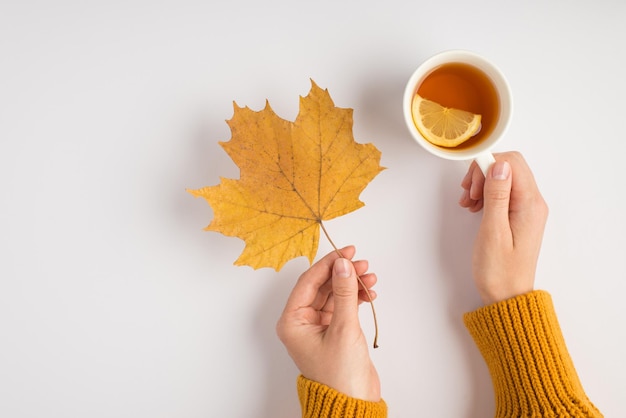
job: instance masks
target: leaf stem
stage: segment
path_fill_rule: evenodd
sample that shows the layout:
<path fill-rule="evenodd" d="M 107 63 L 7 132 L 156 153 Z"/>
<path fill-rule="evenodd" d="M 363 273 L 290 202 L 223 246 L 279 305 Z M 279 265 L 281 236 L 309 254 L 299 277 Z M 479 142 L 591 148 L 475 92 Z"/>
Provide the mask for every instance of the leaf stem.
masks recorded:
<path fill-rule="evenodd" d="M 361 278 L 357 274 L 357 280 L 364 290 L 369 300 L 369 302 L 372 311 L 375 330 L 375 334 L 373 344 L 373 348 L 378 348 L 378 324 L 376 312 L 374 306 L 373 300 L 370 293 L 368 288 L 364 284 Z M 319 223 L 321 228 L 329 242 L 335 251 L 340 257 L 345 258 L 330 237 L 324 225 L 320 219 Z"/>

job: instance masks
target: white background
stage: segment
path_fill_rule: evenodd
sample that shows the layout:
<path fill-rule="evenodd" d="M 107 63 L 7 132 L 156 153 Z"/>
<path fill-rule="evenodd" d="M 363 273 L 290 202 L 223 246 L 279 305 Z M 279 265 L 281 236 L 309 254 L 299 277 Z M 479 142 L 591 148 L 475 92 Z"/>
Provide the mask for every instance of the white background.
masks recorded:
<path fill-rule="evenodd" d="M 388 167 L 361 194 L 366 207 L 326 224 L 337 245 L 354 244 L 379 277 L 377 308 L 380 324 L 380 348 L 371 353 L 379 369 L 391 417 L 486 417 L 494 414 L 493 394 L 487 369 L 461 321 L 462 314 L 480 305 L 470 277 L 470 251 L 480 217 L 457 206 L 465 163 L 442 161 L 424 152 L 409 136 L 402 118 L 401 99 L 405 82 L 420 63 L 438 51 L 460 48 L 475 51 L 494 61 L 510 80 L 515 108 L 510 131 L 496 151 L 515 149 L 524 153 L 551 208 L 536 284 L 552 293 L 568 347 L 588 395 L 607 417 L 626 417 L 625 317 L 626 239 L 624 179 L 626 70 L 626 3 L 619 0 L 507 2 L 495 1 L 139 1 L 0 1 L 0 417 L 240 417 L 283 418 L 300 416 L 294 383 L 298 372 L 275 335 L 274 326 L 296 277 L 309 265 L 303 257 L 289 262 L 281 271 L 232 266 L 244 246 L 241 240 L 202 230 L 212 219 L 211 208 L 201 199 L 195 199 L 184 190 L 217 184 L 220 176 L 237 178 L 240 172 L 217 143 L 229 140 L 233 103 L 260 111 L 267 99 L 279 116 L 292 121 L 298 112 L 298 98 L 308 94 L 312 80 L 328 89 L 337 106 L 354 108 L 354 134 L 357 142 L 373 142 L 382 152 L 382 165 Z M 366 335 L 373 336 L 370 308 L 363 304 L 362 317 Z M 322 239 L 319 257 L 331 249 Z"/>

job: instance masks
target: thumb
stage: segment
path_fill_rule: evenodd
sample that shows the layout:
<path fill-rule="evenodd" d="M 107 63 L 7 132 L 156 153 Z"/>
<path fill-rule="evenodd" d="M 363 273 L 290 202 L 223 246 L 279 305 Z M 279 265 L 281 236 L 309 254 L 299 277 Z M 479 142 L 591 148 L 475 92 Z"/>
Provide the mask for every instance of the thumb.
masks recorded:
<path fill-rule="evenodd" d="M 334 262 L 332 274 L 332 284 L 334 304 L 334 311 L 331 323 L 331 327 L 350 323 L 356 320 L 358 323 L 358 283 L 353 264 L 348 260 L 344 258 L 339 258 Z"/>
<path fill-rule="evenodd" d="M 483 223 L 487 226 L 498 228 L 509 224 L 509 208 L 511 193 L 511 165 L 506 161 L 497 161 L 491 167 L 485 179 L 483 194 L 484 204 Z"/>

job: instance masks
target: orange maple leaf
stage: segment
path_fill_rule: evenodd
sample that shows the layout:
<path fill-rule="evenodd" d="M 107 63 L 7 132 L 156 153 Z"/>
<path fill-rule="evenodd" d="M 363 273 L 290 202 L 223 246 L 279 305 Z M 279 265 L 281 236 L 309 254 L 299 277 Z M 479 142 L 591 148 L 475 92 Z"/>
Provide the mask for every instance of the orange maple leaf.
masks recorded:
<path fill-rule="evenodd" d="M 228 122 L 232 135 L 230 141 L 219 143 L 240 169 L 240 180 L 222 178 L 219 185 L 189 191 L 192 195 L 205 198 L 214 211 L 214 218 L 205 229 L 240 238 L 245 241 L 245 248 L 234 264 L 248 265 L 254 268 L 271 267 L 278 271 L 288 261 L 299 256 L 306 256 L 311 264 L 318 250 L 320 227 L 324 228 L 322 221 L 329 220 L 353 211 L 365 205 L 359 199 L 359 195 L 374 177 L 385 168 L 379 165 L 381 153 L 373 144 L 356 144 L 352 132 L 352 109 L 339 108 L 335 106 L 327 90 L 322 90 L 311 80 L 312 86 L 308 96 L 300 98 L 300 110 L 295 122 L 289 122 L 277 116 L 268 103 L 262 111 L 254 111 L 234 105 L 234 115 Z"/>

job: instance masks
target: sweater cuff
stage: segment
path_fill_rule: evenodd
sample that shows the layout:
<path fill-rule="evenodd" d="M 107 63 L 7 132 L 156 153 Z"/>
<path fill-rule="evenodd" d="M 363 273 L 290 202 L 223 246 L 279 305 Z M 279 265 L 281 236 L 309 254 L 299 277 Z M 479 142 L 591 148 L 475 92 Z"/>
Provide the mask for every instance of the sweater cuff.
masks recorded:
<path fill-rule="evenodd" d="M 532 292 L 484 307 L 464 315 L 465 324 L 487 364 L 493 382 L 496 401 L 496 416 L 544 416 L 553 410 L 558 416 L 587 417 L 602 416 L 586 396 L 566 347 L 550 295 L 544 291 L 532 291 Z"/>
<path fill-rule="evenodd" d="M 387 418 L 387 405 L 382 399 L 378 402 L 373 402 L 350 397 L 325 385 L 306 378 L 300 374 L 297 380 L 297 389 L 302 411 L 302 418 Z"/>

